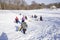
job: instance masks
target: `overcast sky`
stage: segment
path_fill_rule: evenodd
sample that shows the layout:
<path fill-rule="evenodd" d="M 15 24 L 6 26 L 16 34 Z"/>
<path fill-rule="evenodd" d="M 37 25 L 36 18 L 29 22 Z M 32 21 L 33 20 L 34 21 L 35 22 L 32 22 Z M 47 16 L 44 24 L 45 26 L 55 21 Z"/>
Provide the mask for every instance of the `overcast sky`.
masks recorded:
<path fill-rule="evenodd" d="M 29 4 L 31 4 L 32 1 L 36 1 L 38 3 L 43 3 L 47 4 L 51 3 L 55 3 L 58 2 L 56 3 L 60 2 L 60 0 L 24 0 Z"/>

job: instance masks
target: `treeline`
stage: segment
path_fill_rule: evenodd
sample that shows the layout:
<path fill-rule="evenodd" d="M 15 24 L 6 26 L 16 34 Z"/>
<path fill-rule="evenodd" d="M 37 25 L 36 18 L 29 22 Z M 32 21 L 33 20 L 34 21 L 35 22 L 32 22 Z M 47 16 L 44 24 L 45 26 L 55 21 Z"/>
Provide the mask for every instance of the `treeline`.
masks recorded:
<path fill-rule="evenodd" d="M 0 9 L 5 10 L 27 10 L 36 9 L 49 8 L 54 5 L 55 6 L 58 8 L 60 8 L 60 3 L 54 3 L 46 5 L 43 3 L 40 4 L 35 2 L 36 1 L 32 1 L 31 5 L 28 5 L 24 0 L 20 5 L 21 0 L 19 3 L 19 1 L 15 1 L 17 2 L 14 2 L 14 4 L 9 3 L 11 2 L 7 3 L 3 2 L 5 3 L 1 2 L 0 3 Z"/>
<path fill-rule="evenodd" d="M 52 3 L 45 6 L 48 8 L 49 8 L 54 5 L 55 6 L 57 7 L 55 8 L 60 8 L 60 3 Z"/>
<path fill-rule="evenodd" d="M 36 9 L 40 9 L 45 7 L 46 6 L 42 3 L 43 4 L 39 4 L 34 1 L 33 1 L 31 5 L 24 4 L 20 4 L 20 6 L 17 2 L 17 4 L 10 4 L 4 3 L 0 3 L 1 7 L 1 9 L 4 9 L 11 10 L 9 9 L 14 10 L 27 10 Z"/>

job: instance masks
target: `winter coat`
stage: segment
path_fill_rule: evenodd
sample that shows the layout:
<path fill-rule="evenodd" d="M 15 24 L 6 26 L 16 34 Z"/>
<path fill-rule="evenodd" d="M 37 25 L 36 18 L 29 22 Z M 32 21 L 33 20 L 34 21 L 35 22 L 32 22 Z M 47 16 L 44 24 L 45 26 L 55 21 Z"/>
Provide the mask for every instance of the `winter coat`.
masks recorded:
<path fill-rule="evenodd" d="M 28 28 L 27 27 L 27 26 L 26 22 L 22 22 L 21 24 L 21 28 L 24 29 Z"/>
<path fill-rule="evenodd" d="M 40 21 L 43 21 L 42 16 L 40 16 Z"/>
<path fill-rule="evenodd" d="M 34 15 L 34 18 L 37 18 L 37 15 Z"/>
<path fill-rule="evenodd" d="M 25 22 L 25 17 L 23 15 L 22 20 L 23 21 L 24 20 Z"/>
<path fill-rule="evenodd" d="M 16 23 L 19 21 L 18 17 L 15 18 Z"/>

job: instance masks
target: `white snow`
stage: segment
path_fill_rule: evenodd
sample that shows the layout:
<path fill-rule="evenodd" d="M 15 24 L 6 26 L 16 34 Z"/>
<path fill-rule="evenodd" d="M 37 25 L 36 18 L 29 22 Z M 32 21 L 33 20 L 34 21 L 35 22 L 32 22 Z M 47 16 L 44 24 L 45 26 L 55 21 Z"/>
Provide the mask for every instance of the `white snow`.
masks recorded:
<path fill-rule="evenodd" d="M 38 9 L 38 10 L 0 10 L 0 40 L 5 40 L 6 39 L 6 40 L 59 40 L 60 39 L 60 9 L 53 9 L 52 11 L 51 9 Z M 22 31 L 16 31 L 17 30 L 17 27 L 20 27 L 20 24 L 16 24 L 14 21 L 15 21 L 15 17 L 18 16 L 19 20 L 21 21 L 22 16 L 25 15 L 28 16 L 28 20 L 25 21 L 27 22 L 28 28 L 27 28 L 26 34 L 23 34 Z M 38 18 L 37 17 L 38 21 L 36 21 L 34 18 L 31 18 L 31 15 L 33 15 L 36 14 L 38 16 Z M 43 18 L 43 21 L 39 21 L 39 18 L 41 14 Z M 4 35 L 2 36 L 3 32 L 5 33 L 6 36 L 4 37 Z M 21 13 L 22 15 L 19 15 Z M 4 38 L 6 38 L 4 39 Z"/>

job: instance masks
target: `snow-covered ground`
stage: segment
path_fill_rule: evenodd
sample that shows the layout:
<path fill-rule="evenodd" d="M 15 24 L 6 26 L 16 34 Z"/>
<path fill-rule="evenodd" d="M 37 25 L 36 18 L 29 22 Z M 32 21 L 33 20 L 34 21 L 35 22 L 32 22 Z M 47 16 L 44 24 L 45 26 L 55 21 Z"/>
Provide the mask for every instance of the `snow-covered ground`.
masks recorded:
<path fill-rule="evenodd" d="M 60 40 L 60 9 L 52 9 L 54 10 L 48 9 L 42 9 L 38 10 L 0 10 L 0 40 Z M 22 31 L 17 31 L 17 28 L 20 27 L 20 24 L 17 24 L 13 21 L 15 21 L 15 17 L 18 16 L 18 17 L 21 22 L 21 19 L 23 15 L 25 15 L 28 16 L 28 20 L 26 20 L 26 21 L 28 25 L 28 27 L 25 35 L 24 33 L 23 35 Z M 39 17 L 37 18 L 38 20 L 37 22 L 34 18 L 31 18 L 31 15 L 34 15 L 35 14 Z M 40 14 L 41 16 L 42 14 L 43 20 L 44 21 L 39 21 Z M 21 14 L 22 14 L 22 15 L 18 15 Z"/>

